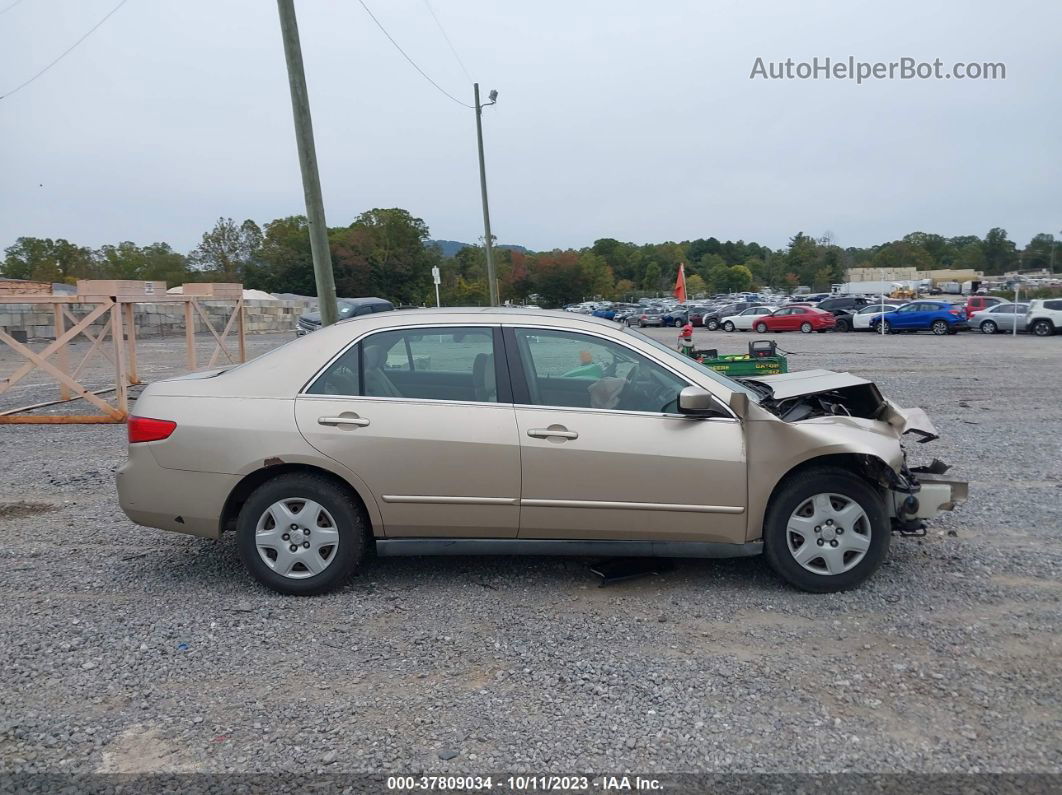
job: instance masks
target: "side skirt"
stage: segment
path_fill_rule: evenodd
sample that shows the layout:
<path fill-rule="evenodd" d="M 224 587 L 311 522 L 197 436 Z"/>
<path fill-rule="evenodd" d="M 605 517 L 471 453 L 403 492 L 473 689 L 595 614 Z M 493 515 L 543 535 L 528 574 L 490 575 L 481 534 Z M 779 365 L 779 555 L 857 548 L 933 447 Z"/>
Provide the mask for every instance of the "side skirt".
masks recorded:
<path fill-rule="evenodd" d="M 376 548 L 378 556 L 444 556 L 489 555 L 502 556 L 513 555 L 590 557 L 601 556 L 690 558 L 723 558 L 755 556 L 762 553 L 764 544 L 760 541 L 737 544 L 710 542 L 596 540 L 508 539 L 495 539 L 409 538 L 405 539 L 376 539 Z"/>

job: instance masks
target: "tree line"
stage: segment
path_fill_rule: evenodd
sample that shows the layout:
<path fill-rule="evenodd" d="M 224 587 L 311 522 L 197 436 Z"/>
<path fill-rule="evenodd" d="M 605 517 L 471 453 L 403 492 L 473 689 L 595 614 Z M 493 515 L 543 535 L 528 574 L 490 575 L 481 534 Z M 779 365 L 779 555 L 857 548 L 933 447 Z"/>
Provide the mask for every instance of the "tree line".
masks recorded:
<path fill-rule="evenodd" d="M 1062 240 L 1056 242 L 1050 234 L 1036 234 L 1021 250 L 1002 228 L 993 228 L 982 238 L 973 235 L 948 237 L 919 231 L 877 246 L 841 248 L 828 232 L 816 238 L 798 231 L 781 250 L 753 242 L 721 240 L 713 237 L 677 242 L 637 244 L 602 237 L 586 248 L 531 252 L 504 248 L 494 249 L 501 299 L 522 303 L 530 298 L 547 307 L 591 298 L 624 299 L 671 292 L 680 264 L 685 262 L 689 295 L 749 290 L 763 286 L 786 290 L 803 284 L 819 292 L 844 279 L 845 269 L 853 267 L 971 268 L 992 276 L 1016 269 L 1044 268 L 1062 264 Z M 70 284 L 79 278 L 163 280 L 172 285 L 195 281 L 243 282 L 246 287 L 278 293 L 316 295 L 307 218 L 290 215 L 264 224 L 221 217 L 187 255 L 162 242 L 141 246 L 127 241 L 94 249 L 59 239 L 21 237 L 5 250 L 0 276 Z M 472 244 L 448 258 L 433 244 L 425 221 L 400 208 L 376 209 L 362 213 L 350 225 L 330 228 L 328 236 L 337 291 L 340 296 L 380 296 L 399 304 L 434 304 L 432 266 L 441 267 L 441 298 L 446 305 L 482 305 L 488 303 L 484 246 Z"/>

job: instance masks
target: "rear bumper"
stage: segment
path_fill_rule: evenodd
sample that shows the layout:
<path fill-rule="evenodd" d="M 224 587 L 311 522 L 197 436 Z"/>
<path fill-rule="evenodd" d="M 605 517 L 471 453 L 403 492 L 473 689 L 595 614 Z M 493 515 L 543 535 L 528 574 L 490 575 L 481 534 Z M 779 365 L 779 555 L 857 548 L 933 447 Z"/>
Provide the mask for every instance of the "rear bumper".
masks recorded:
<path fill-rule="evenodd" d="M 129 519 L 140 525 L 209 538 L 218 538 L 221 532 L 220 519 L 226 501 L 232 490 L 240 480 L 239 476 L 162 468 L 158 464 L 148 444 L 130 445 L 128 460 L 117 470 L 116 481 L 120 507 Z"/>

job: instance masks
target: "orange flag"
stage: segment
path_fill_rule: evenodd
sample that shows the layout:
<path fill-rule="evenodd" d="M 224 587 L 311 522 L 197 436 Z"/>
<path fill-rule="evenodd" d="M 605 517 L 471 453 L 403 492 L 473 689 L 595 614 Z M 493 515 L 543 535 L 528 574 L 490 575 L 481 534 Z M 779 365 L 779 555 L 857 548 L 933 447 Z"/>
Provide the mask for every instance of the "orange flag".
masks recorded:
<path fill-rule="evenodd" d="M 686 302 L 687 298 L 686 287 L 686 282 L 684 268 L 684 263 L 680 263 L 680 265 L 674 290 L 674 294 L 677 299 L 682 302 Z"/>

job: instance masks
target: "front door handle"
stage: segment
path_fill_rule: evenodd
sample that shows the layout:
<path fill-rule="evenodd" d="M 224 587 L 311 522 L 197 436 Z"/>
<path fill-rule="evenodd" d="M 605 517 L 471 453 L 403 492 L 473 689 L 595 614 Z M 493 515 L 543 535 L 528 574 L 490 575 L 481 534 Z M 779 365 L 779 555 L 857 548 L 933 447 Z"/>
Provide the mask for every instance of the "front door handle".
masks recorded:
<path fill-rule="evenodd" d="M 534 438 L 549 438 L 554 437 L 568 439 L 577 439 L 580 435 L 575 431 L 568 430 L 562 426 L 556 425 L 548 428 L 536 428 L 528 429 L 527 436 Z"/>
<path fill-rule="evenodd" d="M 319 417 L 317 421 L 319 425 L 332 426 L 350 426 L 365 427 L 371 423 L 368 419 L 355 416 L 340 416 L 336 417 Z"/>

